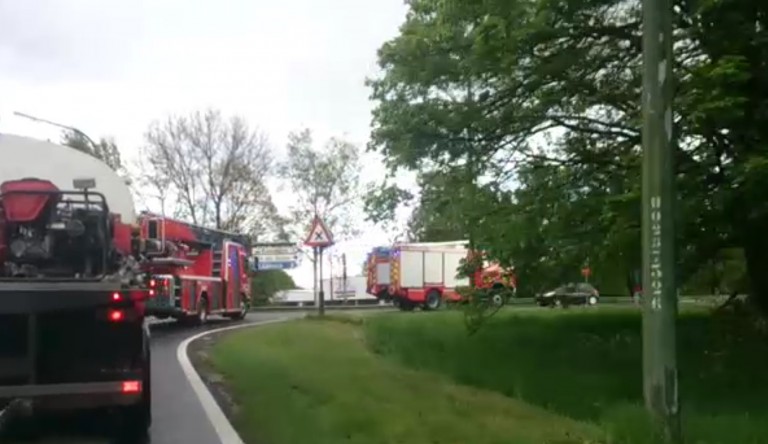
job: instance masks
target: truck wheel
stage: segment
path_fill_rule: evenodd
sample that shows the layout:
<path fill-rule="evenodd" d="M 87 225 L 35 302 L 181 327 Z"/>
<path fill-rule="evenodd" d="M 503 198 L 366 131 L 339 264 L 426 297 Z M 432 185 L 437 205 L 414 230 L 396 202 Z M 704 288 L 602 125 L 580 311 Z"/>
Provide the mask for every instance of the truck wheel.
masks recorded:
<path fill-rule="evenodd" d="M 423 306 L 425 310 L 436 310 L 440 308 L 442 300 L 440 293 L 436 290 L 432 290 L 427 293 L 426 300 Z"/>
<path fill-rule="evenodd" d="M 241 299 L 240 307 L 240 311 L 236 314 L 231 316 L 231 319 L 236 320 L 241 320 L 245 318 L 248 312 L 249 308 L 248 304 L 246 303 L 244 299 Z"/>
<path fill-rule="evenodd" d="M 500 292 L 496 292 L 492 294 L 491 299 L 492 305 L 495 307 L 500 307 L 504 305 L 506 301 L 504 297 Z"/>

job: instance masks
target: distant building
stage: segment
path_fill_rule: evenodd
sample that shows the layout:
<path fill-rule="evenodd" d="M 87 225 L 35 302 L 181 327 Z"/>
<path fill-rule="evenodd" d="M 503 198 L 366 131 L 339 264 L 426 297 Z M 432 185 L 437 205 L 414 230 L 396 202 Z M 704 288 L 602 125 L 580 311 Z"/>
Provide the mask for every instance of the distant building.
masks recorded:
<path fill-rule="evenodd" d="M 366 293 L 366 276 L 352 276 L 347 278 L 345 288 L 344 281 L 341 277 L 336 277 L 332 279 L 324 279 L 322 282 L 325 300 L 333 302 L 347 300 L 352 301 L 371 300 L 375 300 L 375 297 Z M 313 288 L 308 289 L 287 290 L 277 293 L 272 299 L 274 303 L 309 303 L 314 302 Z"/>

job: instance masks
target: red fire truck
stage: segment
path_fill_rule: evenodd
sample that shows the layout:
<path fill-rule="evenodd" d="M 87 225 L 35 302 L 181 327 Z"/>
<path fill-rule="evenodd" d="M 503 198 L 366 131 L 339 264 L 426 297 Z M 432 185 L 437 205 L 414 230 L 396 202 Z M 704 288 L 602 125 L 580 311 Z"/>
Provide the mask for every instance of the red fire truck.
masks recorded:
<path fill-rule="evenodd" d="M 390 252 L 390 276 L 388 292 L 396 305 L 402 310 L 413 310 L 417 305 L 427 310 L 434 310 L 440 307 L 443 301 L 462 302 L 462 297 L 455 289 L 461 286 L 469 286 L 470 282 L 469 278 L 458 278 L 457 274 L 462 260 L 470 256 L 466 241 L 455 242 L 417 243 L 396 245 Z M 472 277 L 475 288 L 498 290 L 508 288 L 515 292 L 517 284 L 513 269 L 505 269 L 494 263 L 484 260 L 482 267 L 477 270 Z M 506 302 L 501 291 L 490 293 L 494 304 L 501 305 Z"/>
<path fill-rule="evenodd" d="M 391 297 L 388 291 L 390 279 L 390 248 L 386 247 L 375 247 L 368 255 L 366 263 L 367 274 L 366 289 L 367 293 L 382 300 L 389 301 Z"/>
<path fill-rule="evenodd" d="M 247 236 L 202 227 L 185 222 L 145 212 L 140 216 L 141 238 L 159 243 L 158 252 L 151 256 L 144 269 L 150 274 L 150 295 L 146 305 L 147 313 L 161 319 L 171 317 L 178 320 L 189 321 L 200 324 L 205 323 L 211 314 L 219 315 L 233 319 L 242 319 L 247 313 L 249 307 L 250 283 L 248 272 L 248 256 L 249 240 Z"/>

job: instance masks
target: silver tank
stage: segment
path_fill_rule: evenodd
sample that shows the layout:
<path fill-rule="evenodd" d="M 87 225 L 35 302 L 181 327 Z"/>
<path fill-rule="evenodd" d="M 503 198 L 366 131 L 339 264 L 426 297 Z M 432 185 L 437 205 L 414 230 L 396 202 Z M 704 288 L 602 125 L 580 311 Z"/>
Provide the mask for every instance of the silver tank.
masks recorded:
<path fill-rule="evenodd" d="M 69 147 L 45 141 L 14 135 L 0 133 L 0 183 L 11 180 L 17 180 L 25 178 L 34 178 L 48 180 L 62 190 L 74 190 L 73 179 L 95 179 L 96 186 L 90 190 L 101 192 L 105 196 L 110 212 L 120 214 L 122 222 L 131 224 L 136 222 L 136 213 L 132 194 L 126 180 L 106 164 L 90 155 Z"/>

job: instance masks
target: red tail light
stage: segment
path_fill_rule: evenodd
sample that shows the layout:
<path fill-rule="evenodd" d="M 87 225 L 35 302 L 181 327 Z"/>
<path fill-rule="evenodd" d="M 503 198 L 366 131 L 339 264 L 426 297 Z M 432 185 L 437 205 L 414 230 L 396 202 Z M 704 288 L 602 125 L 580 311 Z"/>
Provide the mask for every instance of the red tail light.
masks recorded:
<path fill-rule="evenodd" d="M 141 381 L 123 381 L 122 383 L 121 392 L 125 394 L 132 394 L 141 392 Z"/>
<path fill-rule="evenodd" d="M 124 318 L 124 312 L 121 310 L 110 310 L 108 313 L 108 317 L 109 321 L 114 322 L 119 322 L 123 320 Z"/>
<path fill-rule="evenodd" d="M 112 295 L 112 301 L 117 302 L 122 300 L 122 295 L 118 292 L 114 292 Z"/>
<path fill-rule="evenodd" d="M 155 291 L 154 289 L 150 289 L 148 293 L 150 298 L 155 296 Z"/>
<path fill-rule="evenodd" d="M 149 284 L 150 288 L 154 288 L 156 285 L 156 281 L 155 279 L 151 279 L 149 282 Z"/>

